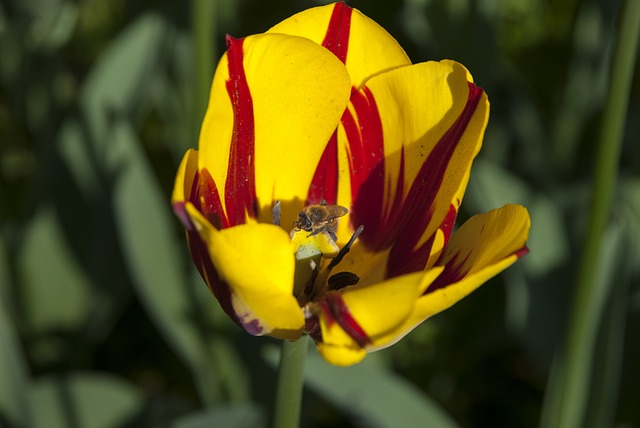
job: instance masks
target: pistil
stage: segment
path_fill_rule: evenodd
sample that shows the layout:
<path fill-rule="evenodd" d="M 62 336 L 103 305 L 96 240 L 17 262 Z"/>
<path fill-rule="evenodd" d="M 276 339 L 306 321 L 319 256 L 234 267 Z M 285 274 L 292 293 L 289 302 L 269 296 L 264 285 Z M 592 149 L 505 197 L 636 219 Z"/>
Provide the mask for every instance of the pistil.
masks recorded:
<path fill-rule="evenodd" d="M 332 269 L 336 267 L 349 252 L 356 240 L 365 228 L 361 225 L 352 235 L 349 240 L 342 248 L 337 247 L 335 231 L 337 227 L 337 218 L 331 218 L 331 227 L 325 227 L 315 230 L 311 230 L 307 227 L 301 227 L 300 220 L 295 223 L 290 233 L 291 239 L 295 249 L 295 268 L 293 292 L 302 308 L 306 307 L 308 303 L 320 298 L 328 291 L 335 291 L 358 283 L 359 278 L 356 274 L 349 272 L 340 272 L 331 276 Z M 274 225 L 280 226 L 281 212 L 280 201 L 276 201 L 272 210 L 273 220 Z M 310 207 L 338 211 L 340 217 L 346 214 L 346 207 L 320 205 Z M 309 206 L 302 212 L 309 216 Z"/>

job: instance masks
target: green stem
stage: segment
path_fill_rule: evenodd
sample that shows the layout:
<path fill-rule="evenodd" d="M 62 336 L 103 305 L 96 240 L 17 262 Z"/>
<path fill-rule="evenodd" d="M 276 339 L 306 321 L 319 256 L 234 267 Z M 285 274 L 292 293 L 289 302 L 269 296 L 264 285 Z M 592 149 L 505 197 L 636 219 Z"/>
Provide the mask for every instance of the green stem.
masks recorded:
<path fill-rule="evenodd" d="M 595 341 L 602 312 L 599 300 L 603 296 L 596 283 L 597 273 L 601 266 L 599 259 L 605 227 L 608 222 L 615 193 L 624 126 L 640 31 L 640 0 L 626 0 L 621 11 L 619 30 L 611 67 L 610 85 L 597 147 L 595 179 L 587 235 L 577 277 L 575 303 L 571 316 L 565 353 L 552 373 L 558 374 L 552 377 L 543 415 L 542 426 L 577 427 L 581 426 L 589 393 Z"/>
<path fill-rule="evenodd" d="M 213 40 L 215 25 L 215 16 L 216 0 L 192 0 L 191 5 L 191 20 L 193 27 L 194 64 L 195 68 L 194 102 L 195 106 L 194 117 L 195 122 L 196 136 L 199 131 L 202 120 L 207 107 L 213 73 L 213 67 L 218 58 L 217 57 Z"/>
<path fill-rule="evenodd" d="M 274 420 L 274 428 L 296 428 L 299 426 L 304 378 L 304 365 L 306 358 L 308 346 L 308 337 L 305 335 L 295 342 L 291 342 L 286 340 L 282 341 L 282 350 L 279 368 L 275 407 Z"/>

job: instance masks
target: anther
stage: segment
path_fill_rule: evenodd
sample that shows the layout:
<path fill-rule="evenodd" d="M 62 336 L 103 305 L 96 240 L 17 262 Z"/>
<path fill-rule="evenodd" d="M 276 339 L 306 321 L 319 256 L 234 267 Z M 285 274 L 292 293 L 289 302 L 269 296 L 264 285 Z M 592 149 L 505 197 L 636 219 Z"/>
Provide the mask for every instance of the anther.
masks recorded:
<path fill-rule="evenodd" d="M 362 224 L 353 234 L 350 239 L 345 246 L 341 248 L 337 256 L 331 260 L 330 264 L 328 265 L 327 269 L 330 270 L 334 267 L 341 262 L 345 255 L 349 252 L 351 247 L 355 241 L 365 228 Z"/>
<path fill-rule="evenodd" d="M 331 290 L 339 290 L 343 288 L 348 286 L 357 284 L 359 281 L 359 277 L 355 274 L 351 272 L 339 272 L 329 277 L 328 282 L 328 288 Z"/>
<path fill-rule="evenodd" d="M 273 224 L 277 226 L 280 226 L 281 212 L 281 206 L 280 201 L 276 201 L 272 209 Z"/>

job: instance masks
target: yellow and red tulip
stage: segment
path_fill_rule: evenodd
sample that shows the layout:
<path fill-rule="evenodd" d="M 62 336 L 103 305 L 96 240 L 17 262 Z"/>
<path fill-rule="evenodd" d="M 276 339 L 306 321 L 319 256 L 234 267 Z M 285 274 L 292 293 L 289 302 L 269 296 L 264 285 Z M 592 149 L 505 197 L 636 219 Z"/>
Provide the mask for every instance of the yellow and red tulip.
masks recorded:
<path fill-rule="evenodd" d="M 179 168 L 172 199 L 174 210 L 186 228 L 189 247 L 197 268 L 226 313 L 248 333 L 294 340 L 307 333 L 312 336 L 325 360 L 337 365 L 353 365 L 371 351 L 390 346 L 430 316 L 449 307 L 525 254 L 530 221 L 526 208 L 512 204 L 471 218 L 452 235 L 454 224 L 469 177 L 472 161 L 480 149 L 489 113 L 488 97 L 463 66 L 451 60 L 412 64 L 394 38 L 372 20 L 341 2 L 300 12 L 263 34 L 227 40 L 228 48 L 216 71 L 197 150 L 188 150 Z M 340 262 L 331 264 L 331 274 L 346 272 L 357 278 L 357 284 L 330 286 L 322 276 L 311 292 L 294 286 L 299 238 L 292 242 L 291 227 L 302 208 L 324 202 L 347 207 L 350 213 L 341 218 L 336 232 L 338 248 L 344 247 L 360 226 L 364 227 Z M 325 235 L 304 236 L 320 249 Z M 279 201 L 280 215 L 274 225 L 272 209 Z M 320 261 L 325 271 L 331 258 Z M 319 250 L 328 258 L 330 250 Z"/>

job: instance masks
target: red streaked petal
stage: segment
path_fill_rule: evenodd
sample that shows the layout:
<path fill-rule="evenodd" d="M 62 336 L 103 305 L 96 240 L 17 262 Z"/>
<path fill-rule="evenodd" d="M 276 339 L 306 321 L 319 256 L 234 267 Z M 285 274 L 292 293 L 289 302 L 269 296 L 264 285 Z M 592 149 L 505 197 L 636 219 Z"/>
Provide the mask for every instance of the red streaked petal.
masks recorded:
<path fill-rule="evenodd" d="M 327 324 L 330 325 L 336 321 L 342 328 L 360 347 L 364 347 L 372 341 L 350 313 L 348 308 L 342 298 L 341 294 L 337 292 L 331 292 L 324 296 L 321 305 Z"/>
<path fill-rule="evenodd" d="M 338 147 L 337 134 L 334 133 L 327 145 L 318 164 L 311 183 L 307 197 L 307 204 L 320 204 L 323 200 L 328 204 L 332 205 L 337 203 L 338 183 Z"/>
<path fill-rule="evenodd" d="M 187 205 L 194 205 L 198 210 L 207 212 L 210 218 L 214 213 L 223 214 L 219 203 L 212 202 L 209 195 L 203 198 L 200 195 L 202 176 L 198 172 L 198 152 L 194 150 L 187 150 L 178 170 L 172 196 L 172 207 L 175 214 L 179 218 L 186 230 L 187 243 L 195 265 L 205 282 L 229 317 L 239 325 L 241 325 L 232 307 L 229 288 L 227 284 L 221 281 L 208 255 L 207 249 L 198 232 L 197 228 L 187 210 Z M 218 195 L 212 179 L 210 183 L 205 182 L 203 187 L 213 186 L 214 194 Z M 215 196 L 210 197 L 215 200 Z"/>
<path fill-rule="evenodd" d="M 436 263 L 437 266 L 444 266 L 444 272 L 426 289 L 425 294 L 431 293 L 439 289 L 448 287 L 477 272 L 483 271 L 497 264 L 506 259 L 510 259 L 510 264 L 528 252 L 526 245 L 530 226 L 530 221 L 528 213 L 524 207 L 517 205 L 506 205 L 501 208 L 493 210 L 487 213 L 474 216 L 464 223 L 453 236 L 440 258 Z M 499 273 L 500 269 L 492 274 Z"/>
<path fill-rule="evenodd" d="M 229 163 L 225 188 L 225 207 L 230 226 L 246 223 L 246 217 L 256 218 L 255 159 L 255 131 L 253 99 L 248 84 L 243 62 L 244 55 L 243 46 L 244 39 L 234 39 L 227 36 L 227 52 L 229 79 L 226 83 L 226 88 L 232 105 L 234 125 L 229 156 Z"/>
<path fill-rule="evenodd" d="M 350 90 L 350 80 L 345 66 L 329 51 L 308 39 L 280 34 L 260 34 L 240 40 L 229 39 L 229 49 L 219 62 L 213 81 L 208 109 L 204 119 L 199 142 L 200 152 L 198 168 L 207 170 L 216 184 L 230 227 L 246 223 L 252 218 L 262 222 L 271 222 L 271 209 L 275 200 L 282 200 L 282 222 L 291 224 L 304 204 L 315 169 L 328 141 L 335 130 L 347 103 Z"/>
<path fill-rule="evenodd" d="M 206 168 L 200 171 L 199 176 L 199 183 L 197 193 L 199 197 L 197 204 L 192 195 L 192 202 L 212 225 L 218 229 L 230 227 L 231 223 L 227 217 L 223 209 L 219 193 L 215 182 Z"/>
<path fill-rule="evenodd" d="M 351 221 L 354 226 L 364 225 L 366 232 L 359 237 L 367 247 L 374 251 L 380 251 L 385 249 L 385 243 L 393 242 L 393 236 L 379 234 L 378 231 L 385 230 L 386 215 L 388 211 L 384 205 L 385 201 L 384 137 L 379 112 L 373 95 L 365 86 L 361 91 L 353 91 L 350 101 L 354 112 L 347 110 L 343 116 L 341 123 L 344 128 L 348 144 L 348 151 L 350 155 L 350 172 L 352 205 Z"/>
<path fill-rule="evenodd" d="M 454 194 L 444 194 L 440 191 L 455 151 L 471 119 L 475 113 L 479 102 L 484 93 L 481 88 L 469 83 L 469 97 L 462 113 L 436 145 L 429 155 L 416 177 L 402 205 L 396 225 L 399 229 L 398 238 L 391 250 L 388 267 L 388 276 L 392 277 L 425 268 L 431 249 L 437 228 L 442 227 L 442 222 L 446 222 L 444 229 L 451 233 L 457 207 L 452 210 L 450 202 Z M 436 214 L 438 198 L 442 198 L 449 204 L 447 214 L 444 219 L 440 218 L 437 223 L 433 221 Z M 418 245 L 425 232 L 430 237 L 424 244 Z M 471 166 L 470 161 L 466 169 Z M 444 235 L 447 240 L 449 235 Z"/>
<path fill-rule="evenodd" d="M 352 209 L 350 219 L 353 226 L 363 224 L 366 228 L 360 239 L 369 250 L 379 252 L 390 248 L 387 270 L 388 278 L 424 269 L 431 255 L 440 251 L 442 244 L 450 235 L 472 160 L 479 149 L 488 117 L 488 102 L 482 89 L 469 82 L 470 77 L 465 68 L 449 60 L 441 63 L 424 63 L 398 69 L 373 77 L 359 92 L 352 94 L 350 107 L 341 120 L 352 160 L 351 179 Z"/>
<path fill-rule="evenodd" d="M 211 226 L 198 210 L 190 204 L 186 204 L 185 208 L 194 225 L 194 231 L 202 244 L 200 256 L 214 267 L 220 282 L 226 284 L 229 295 L 226 300 L 230 301 L 230 310 L 237 321 L 247 332 L 256 335 L 270 335 L 278 338 L 294 340 L 299 337 L 304 326 L 304 315 L 293 293 L 293 282 L 295 265 L 293 244 L 284 230 L 274 225 L 257 223 L 241 225 L 219 230 Z"/>
<path fill-rule="evenodd" d="M 232 304 L 231 297 L 231 293 L 228 284 L 221 280 L 209 256 L 207 248 L 199 234 L 186 208 L 186 203 L 183 202 L 173 203 L 173 210 L 185 225 L 188 247 L 194 263 L 207 286 L 213 294 L 226 314 L 238 325 L 246 329 L 237 316 Z M 249 331 L 253 334 L 259 334 L 254 332 Z"/>
<path fill-rule="evenodd" d="M 435 269 L 425 272 L 419 272 L 368 285 L 358 285 L 346 287 L 338 292 L 329 292 L 316 304 L 320 304 L 322 309 L 318 315 L 322 333 L 320 337 L 314 332 L 318 347 L 324 358 L 334 364 L 343 365 L 352 365 L 363 357 L 362 350 L 372 350 L 387 346 L 399 333 L 399 329 L 411 317 L 417 300 L 426 286 L 439 274 L 441 269 Z M 313 328 L 312 323 L 306 326 Z"/>
<path fill-rule="evenodd" d="M 304 37 L 324 46 L 346 64 L 353 86 L 359 87 L 370 77 L 385 71 L 410 64 L 410 60 L 402 48 L 390 34 L 374 21 L 344 3 L 340 2 L 303 11 L 283 21 L 270 29 L 268 33 L 281 33 Z"/>
<path fill-rule="evenodd" d="M 331 51 L 341 62 L 346 63 L 350 34 L 352 11 L 354 10 L 344 3 L 336 3 L 334 6 L 326 33 L 321 45 Z"/>
<path fill-rule="evenodd" d="M 174 183 L 171 201 L 175 213 L 187 230 L 191 229 L 194 226 L 188 217 L 184 215 L 184 210 L 179 207 L 184 208 L 184 203 L 189 202 L 198 201 L 197 193 L 198 185 L 198 151 L 190 149 L 185 154 L 179 166 Z"/>

